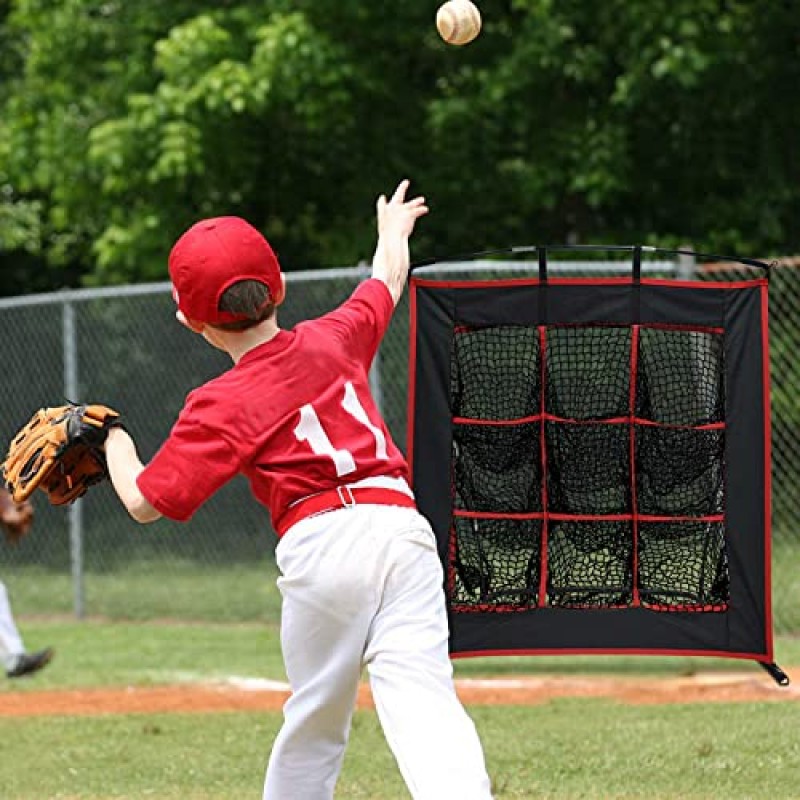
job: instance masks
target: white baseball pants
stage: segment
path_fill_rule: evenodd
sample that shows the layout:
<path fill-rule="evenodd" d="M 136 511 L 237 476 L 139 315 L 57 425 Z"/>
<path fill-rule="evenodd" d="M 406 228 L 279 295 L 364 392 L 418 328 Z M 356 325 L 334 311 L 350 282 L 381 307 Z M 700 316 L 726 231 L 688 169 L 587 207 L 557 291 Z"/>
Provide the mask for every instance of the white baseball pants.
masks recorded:
<path fill-rule="evenodd" d="M 265 780 L 264 800 L 331 800 L 342 763 L 362 668 L 366 664 L 380 724 L 414 800 L 491 800 L 490 784 L 477 731 L 455 693 L 448 650 L 448 633 L 442 571 L 430 525 L 416 510 L 396 507 L 362 505 L 333 511 L 300 521 L 280 540 L 276 553 L 281 576 L 277 582 L 283 597 L 281 636 L 284 663 L 293 693 L 284 708 L 284 723 L 274 743 Z"/>
<path fill-rule="evenodd" d="M 16 661 L 17 657 L 25 652 L 24 645 L 14 620 L 11 609 L 6 588 L 4 584 L 0 581 L 0 662 L 6 669 L 10 669 Z"/>

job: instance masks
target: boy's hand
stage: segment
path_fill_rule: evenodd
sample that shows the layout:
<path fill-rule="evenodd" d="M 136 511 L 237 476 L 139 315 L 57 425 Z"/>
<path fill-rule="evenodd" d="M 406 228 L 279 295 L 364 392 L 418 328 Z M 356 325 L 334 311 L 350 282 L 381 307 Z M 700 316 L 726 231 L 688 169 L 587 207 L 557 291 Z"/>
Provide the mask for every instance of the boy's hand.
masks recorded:
<path fill-rule="evenodd" d="M 373 277 L 379 279 L 387 286 L 395 304 L 400 300 L 406 282 L 410 265 L 408 241 L 418 218 L 428 213 L 424 197 L 417 197 L 407 201 L 406 194 L 409 184 L 409 180 L 402 180 L 389 201 L 384 194 L 380 196 L 377 203 L 378 242 L 373 260 Z"/>
<path fill-rule="evenodd" d="M 407 201 L 405 198 L 410 182 L 407 178 L 399 184 L 389 201 L 384 194 L 380 196 L 377 202 L 378 235 L 382 237 L 389 237 L 396 236 L 404 238 L 408 238 L 413 231 L 416 220 L 423 215 L 427 214 L 429 210 L 425 203 L 425 198 L 420 196 Z"/>

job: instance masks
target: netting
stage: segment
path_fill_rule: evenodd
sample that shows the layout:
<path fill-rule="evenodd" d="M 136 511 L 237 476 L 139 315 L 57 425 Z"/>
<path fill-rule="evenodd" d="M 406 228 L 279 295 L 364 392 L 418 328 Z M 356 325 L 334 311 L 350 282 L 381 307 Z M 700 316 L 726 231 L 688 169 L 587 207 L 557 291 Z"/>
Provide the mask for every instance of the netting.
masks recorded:
<path fill-rule="evenodd" d="M 523 513 L 541 509 L 541 466 L 538 454 L 541 424 L 537 423 L 496 426 L 461 424 L 454 429 L 453 441 L 454 496 L 456 508 L 472 511 L 496 511 L 499 507 L 507 513 Z"/>
<path fill-rule="evenodd" d="M 540 342 L 538 329 L 519 326 L 510 326 L 485 329 L 461 329 L 454 332 L 451 377 L 452 416 L 487 420 L 521 419 L 538 413 L 541 400 L 540 371 Z M 503 391 L 486 391 L 491 386 L 503 387 Z"/>
<path fill-rule="evenodd" d="M 722 329 L 680 326 L 587 324 L 579 325 L 456 327 L 452 334 L 451 373 L 453 531 L 448 586 L 452 608 L 459 611 L 506 611 L 540 607 L 617 608 L 643 606 L 658 611 L 723 611 L 729 602 L 729 578 L 724 519 L 725 370 Z"/>
<path fill-rule="evenodd" d="M 637 373 L 637 416 L 666 425 L 696 426 L 724 421 L 724 365 L 722 355 L 722 336 L 720 332 L 642 328 L 640 332 L 641 347 Z"/>
<path fill-rule="evenodd" d="M 562 607 L 614 607 L 630 605 L 633 598 L 632 587 L 633 543 L 632 526 L 630 522 L 595 521 L 591 522 L 560 521 L 552 525 L 548 535 L 548 564 L 549 572 L 548 601 L 550 605 Z"/>
<path fill-rule="evenodd" d="M 537 605 L 540 575 L 541 521 L 482 518 L 457 518 L 454 522 L 457 534 L 454 538 L 453 569 L 450 574 L 449 589 L 451 600 L 457 604 L 466 604 L 477 610 L 498 610 L 530 607 Z"/>

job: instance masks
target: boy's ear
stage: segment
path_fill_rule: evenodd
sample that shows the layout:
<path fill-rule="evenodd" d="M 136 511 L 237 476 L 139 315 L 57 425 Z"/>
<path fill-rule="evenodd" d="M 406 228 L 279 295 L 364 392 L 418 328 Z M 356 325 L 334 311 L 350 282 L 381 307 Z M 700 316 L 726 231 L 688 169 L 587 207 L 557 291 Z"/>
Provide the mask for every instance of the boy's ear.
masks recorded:
<path fill-rule="evenodd" d="M 175 315 L 177 320 L 183 325 L 195 333 L 202 334 L 205 327 L 203 323 L 187 318 L 183 312 L 179 310 L 177 310 Z"/>
<path fill-rule="evenodd" d="M 281 272 L 280 274 L 281 286 L 278 296 L 274 300 L 274 305 L 277 307 L 282 303 L 285 298 L 286 292 L 286 278 L 285 273 Z"/>

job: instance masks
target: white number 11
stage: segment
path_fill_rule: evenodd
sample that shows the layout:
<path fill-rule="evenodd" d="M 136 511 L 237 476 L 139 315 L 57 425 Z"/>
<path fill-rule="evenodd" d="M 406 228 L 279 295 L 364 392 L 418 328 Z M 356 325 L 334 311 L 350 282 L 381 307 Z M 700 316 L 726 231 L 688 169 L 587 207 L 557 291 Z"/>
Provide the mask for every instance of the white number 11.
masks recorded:
<path fill-rule="evenodd" d="M 308 443 L 315 454 L 329 457 L 333 462 L 338 478 L 355 471 L 356 465 L 352 453 L 348 450 L 335 448 L 324 428 L 312 404 L 307 404 L 300 408 L 300 421 L 294 430 L 294 434 L 299 441 Z M 352 383 L 348 381 L 345 385 L 344 397 L 341 404 L 343 410 L 365 427 L 370 430 L 375 440 L 376 449 L 375 454 L 378 459 L 387 460 L 387 448 L 385 436 L 381 430 L 370 422 L 366 412 L 358 398 Z"/>

